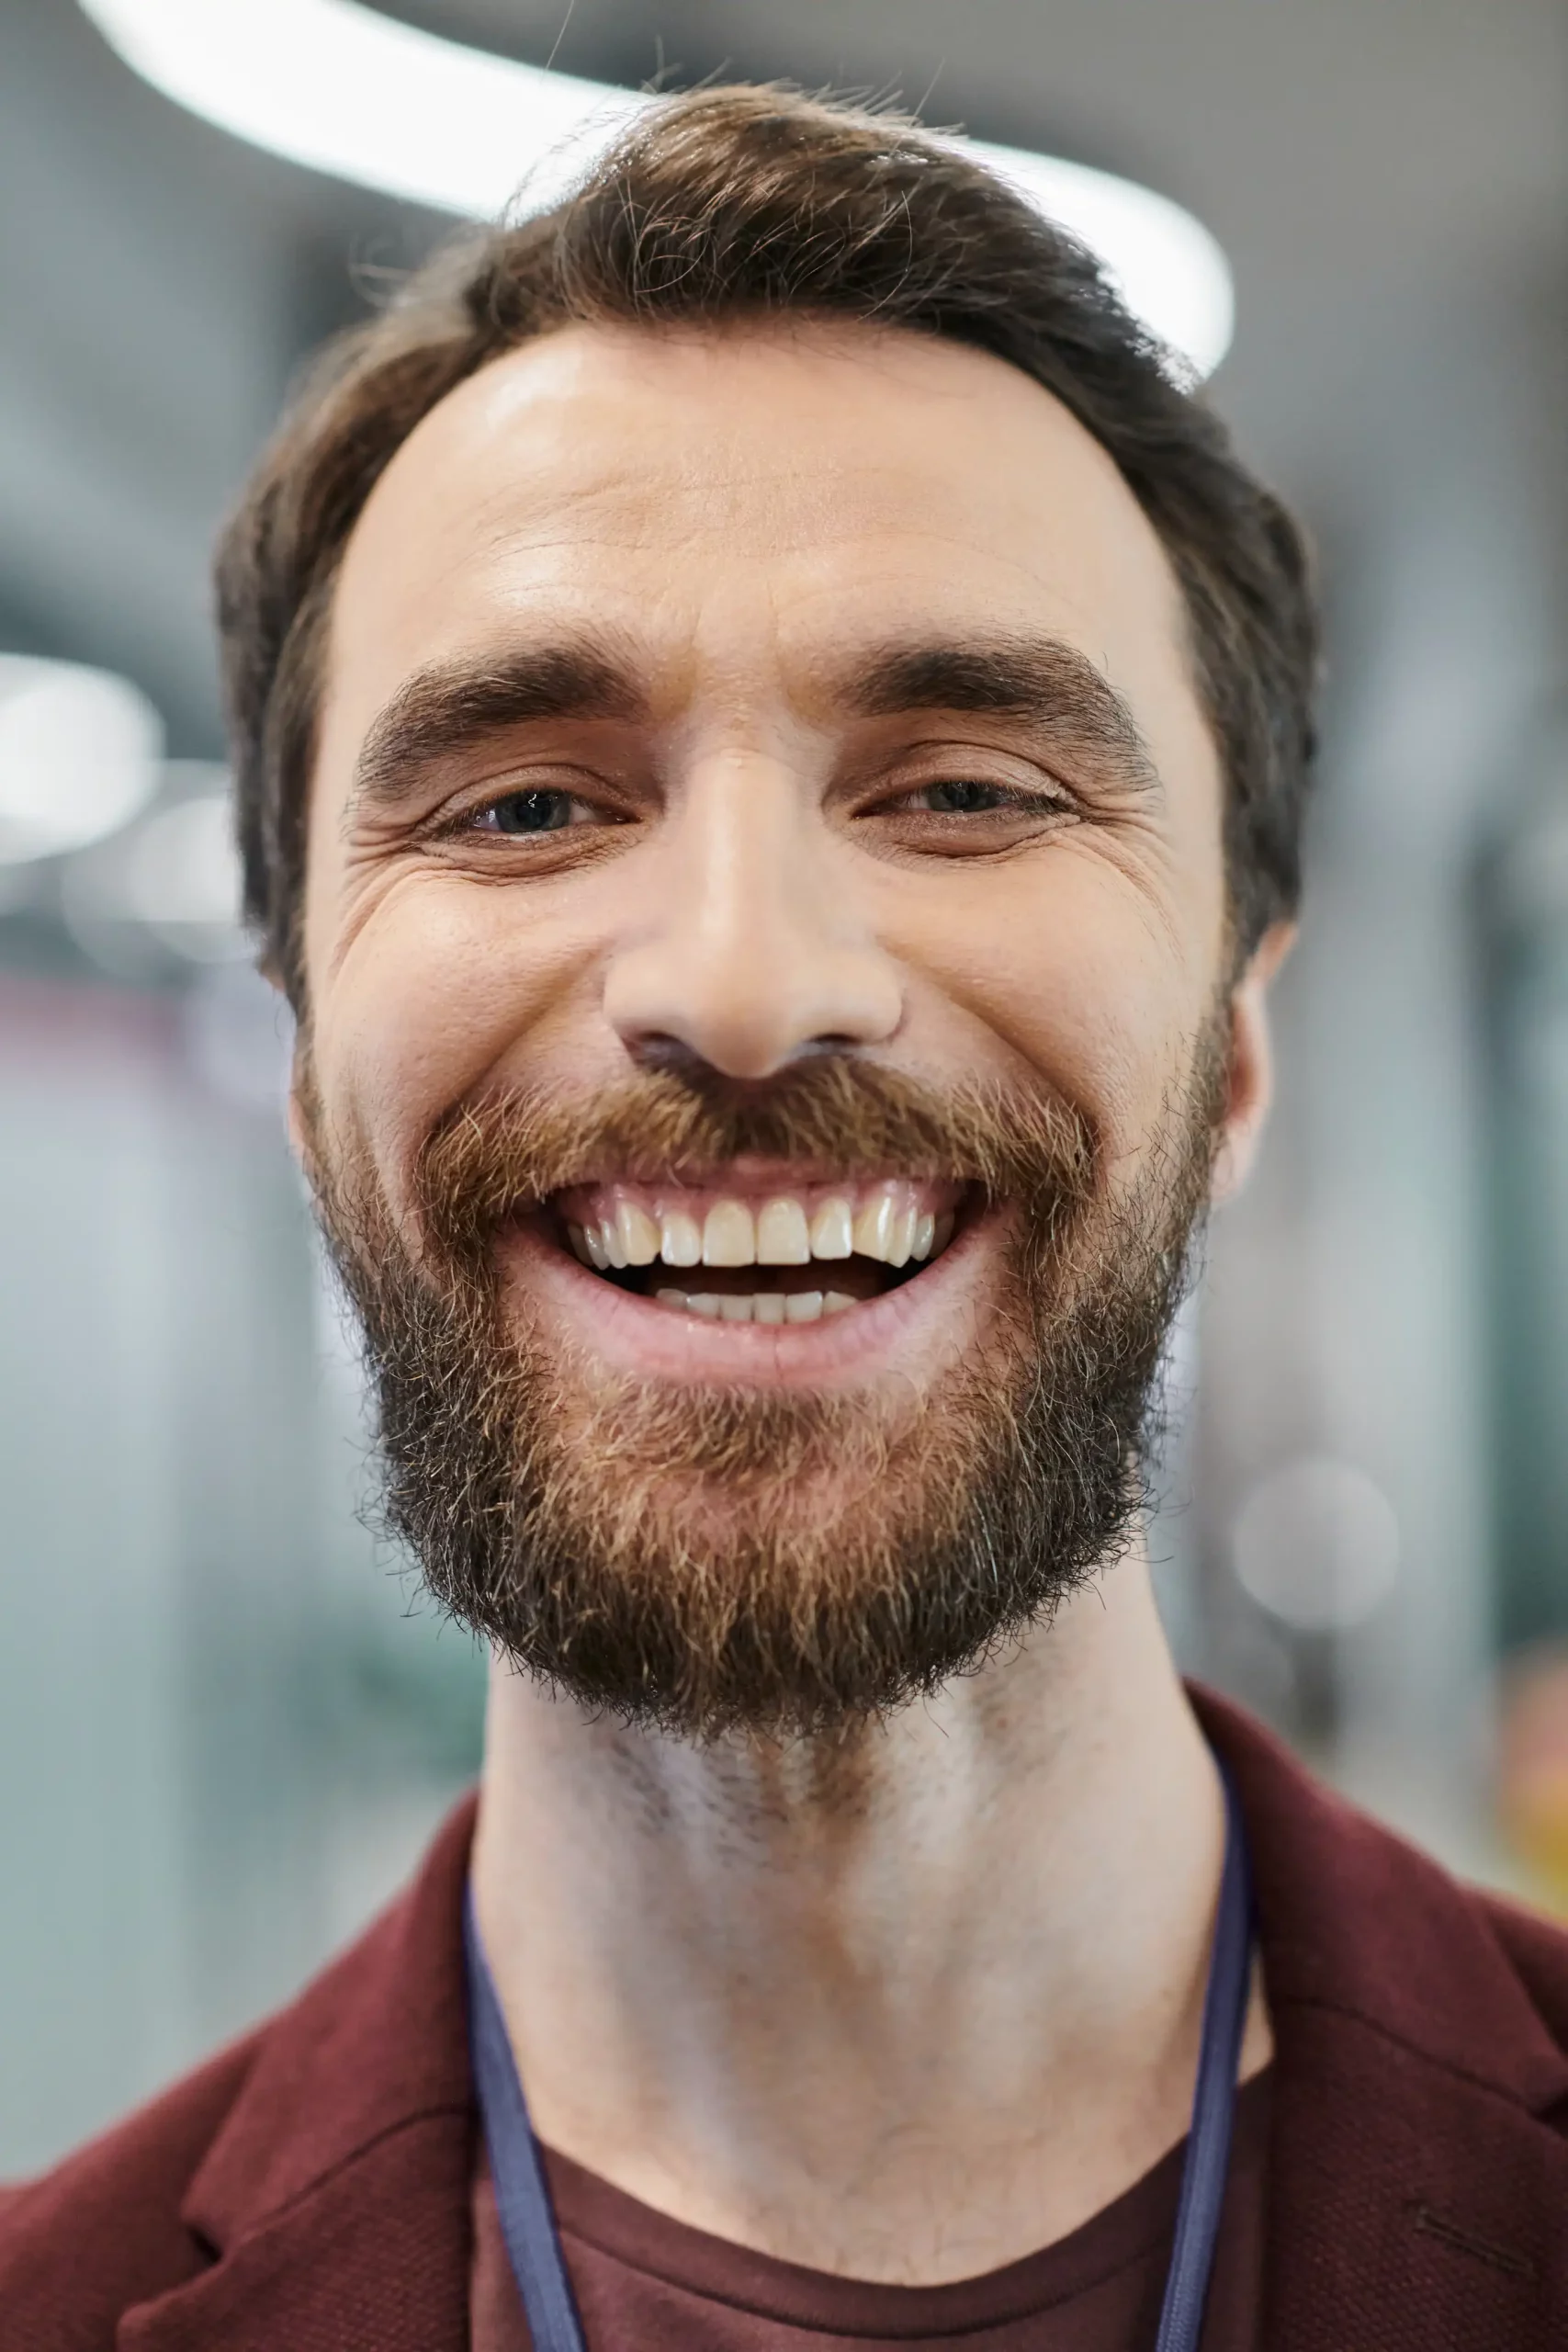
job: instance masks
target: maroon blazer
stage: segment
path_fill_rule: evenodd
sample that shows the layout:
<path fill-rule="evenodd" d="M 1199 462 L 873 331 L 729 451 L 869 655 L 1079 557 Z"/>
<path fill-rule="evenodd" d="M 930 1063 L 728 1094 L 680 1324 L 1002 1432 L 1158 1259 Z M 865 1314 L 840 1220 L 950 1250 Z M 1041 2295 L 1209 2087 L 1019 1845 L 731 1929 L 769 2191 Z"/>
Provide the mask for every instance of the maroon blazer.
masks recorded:
<path fill-rule="evenodd" d="M 1528 1914 L 1461 1888 L 1431 1862 L 1325 1792 L 1262 1730 L 1230 1707 L 1199 1694 L 1205 1726 L 1235 1771 L 1253 1848 L 1264 1969 L 1276 2042 L 1262 2338 L 1270 2352 L 1533 2352 L 1568 2342 L 1568 1937 Z M 17 2352 L 467 2352 L 470 2184 L 477 2126 L 468 2076 L 459 1918 L 473 1810 L 466 1804 L 442 1831 L 412 1888 L 288 2008 L 43 2178 L 0 2199 L 0 2348 Z"/>

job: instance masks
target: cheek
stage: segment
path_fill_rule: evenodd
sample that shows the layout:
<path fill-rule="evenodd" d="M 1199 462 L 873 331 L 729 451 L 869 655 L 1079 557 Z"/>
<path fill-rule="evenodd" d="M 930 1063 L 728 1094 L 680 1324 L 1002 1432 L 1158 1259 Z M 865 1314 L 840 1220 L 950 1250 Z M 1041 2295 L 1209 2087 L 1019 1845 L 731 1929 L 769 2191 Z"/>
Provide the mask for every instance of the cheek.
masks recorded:
<path fill-rule="evenodd" d="M 316 1080 L 328 1119 L 349 1122 L 363 1137 L 394 1197 L 413 1155 L 445 1111 L 494 1077 L 537 1079 L 558 1057 L 581 1084 L 588 1074 L 584 1017 L 596 1000 L 594 945 L 569 913 L 531 893 L 525 911 L 513 891 L 427 872 L 391 881 L 338 956 L 312 1004 Z"/>
<path fill-rule="evenodd" d="M 1203 937 L 1188 936 L 1159 897 L 1135 886 L 1096 854 L 1063 850 L 1035 865 L 962 877 L 964 887 L 901 925 L 899 950 L 928 1002 L 955 1015 L 968 1037 L 954 1035 L 948 1047 L 968 1056 L 981 1053 L 1013 1072 L 1046 1080 L 1091 1118 L 1111 1159 L 1136 1154 L 1158 1126 L 1173 1089 L 1185 1080 L 1194 1043 L 1204 1023 L 1217 969 L 1217 950 Z"/>

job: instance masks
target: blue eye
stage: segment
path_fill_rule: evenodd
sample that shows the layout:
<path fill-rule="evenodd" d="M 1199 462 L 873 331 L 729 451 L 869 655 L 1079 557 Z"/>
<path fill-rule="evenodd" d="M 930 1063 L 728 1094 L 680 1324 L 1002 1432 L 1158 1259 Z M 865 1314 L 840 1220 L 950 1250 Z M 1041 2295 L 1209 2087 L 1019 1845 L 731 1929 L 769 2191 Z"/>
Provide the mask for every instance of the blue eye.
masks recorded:
<path fill-rule="evenodd" d="M 533 835 L 565 829 L 572 822 L 572 796 L 562 790 L 537 789 L 512 793 L 492 804 L 487 812 L 498 832 L 511 836 Z"/>

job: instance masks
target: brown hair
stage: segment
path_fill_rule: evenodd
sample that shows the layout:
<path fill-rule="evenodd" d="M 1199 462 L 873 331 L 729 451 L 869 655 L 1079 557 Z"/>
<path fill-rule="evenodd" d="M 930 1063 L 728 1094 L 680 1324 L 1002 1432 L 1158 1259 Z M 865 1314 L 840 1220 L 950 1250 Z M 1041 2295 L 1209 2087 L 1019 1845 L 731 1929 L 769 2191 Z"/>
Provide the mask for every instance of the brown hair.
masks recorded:
<path fill-rule="evenodd" d="M 1244 954 L 1299 898 L 1301 824 L 1312 750 L 1316 628 L 1302 537 L 1289 514 L 1236 458 L 1224 428 L 1122 305 L 1089 253 L 980 165 L 895 119 L 763 87 L 711 88 L 657 106 L 554 210 L 462 240 L 412 277 L 388 311 L 341 336 L 321 357 L 259 463 L 219 548 L 217 605 L 234 759 L 246 915 L 298 1009 L 305 1001 L 299 924 L 304 881 L 306 804 L 331 596 L 344 546 L 378 476 L 416 424 L 457 384 L 502 354 L 567 322 L 699 323 L 786 312 L 847 317 L 945 337 L 1001 356 L 1057 397 L 1111 454 L 1163 543 L 1186 602 L 1196 679 L 1225 773 L 1224 842 L 1233 935 Z"/>

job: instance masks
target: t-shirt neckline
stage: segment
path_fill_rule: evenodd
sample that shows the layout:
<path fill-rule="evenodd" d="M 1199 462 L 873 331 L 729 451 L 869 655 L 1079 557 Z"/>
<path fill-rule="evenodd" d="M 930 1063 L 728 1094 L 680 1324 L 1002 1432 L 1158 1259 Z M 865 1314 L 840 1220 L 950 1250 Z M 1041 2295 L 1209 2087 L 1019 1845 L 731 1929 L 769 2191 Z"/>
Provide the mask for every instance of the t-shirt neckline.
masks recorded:
<path fill-rule="evenodd" d="M 1050 2311 L 1169 2245 L 1186 2144 L 1183 2138 L 1120 2196 L 1060 2240 L 985 2274 L 932 2286 L 891 2285 L 816 2270 L 723 2239 L 666 2216 L 551 2149 L 543 2151 L 552 2199 L 562 2235 L 680 2290 L 780 2324 L 827 2335 L 913 2341 L 976 2332 Z M 1266 2067 L 1238 2089 L 1233 2158 L 1261 2149 L 1273 2069 Z"/>

